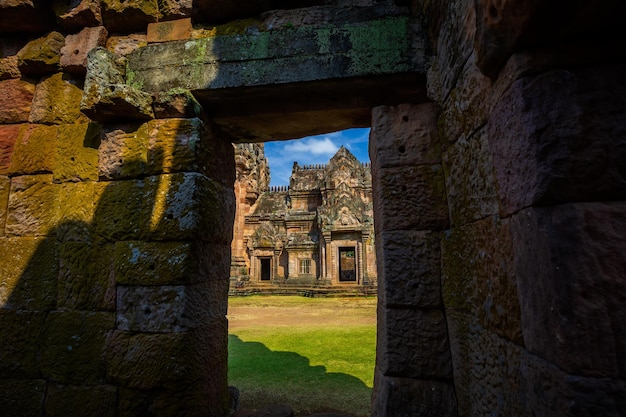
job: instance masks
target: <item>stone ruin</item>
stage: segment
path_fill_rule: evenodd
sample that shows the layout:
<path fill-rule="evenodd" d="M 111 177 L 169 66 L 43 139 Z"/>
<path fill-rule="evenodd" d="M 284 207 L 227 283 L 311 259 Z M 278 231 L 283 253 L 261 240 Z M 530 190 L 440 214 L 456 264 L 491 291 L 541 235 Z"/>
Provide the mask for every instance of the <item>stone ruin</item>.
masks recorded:
<path fill-rule="evenodd" d="M 235 195 L 237 203 L 233 236 L 230 273 L 232 294 L 277 291 L 283 293 L 305 292 L 309 294 L 328 292 L 330 286 L 337 290 L 375 294 L 376 274 L 372 196 L 370 164 L 360 162 L 342 145 L 328 163 L 302 166 L 294 162 L 289 186 L 269 188 L 269 169 L 262 144 L 240 144 L 235 147 L 236 172 Z"/>
<path fill-rule="evenodd" d="M 623 26 L 626 4 L 621 0 L 590 1 L 492 0 L 296 0 L 244 0 L 236 3 L 219 0 L 14 0 L 0 1 L 0 414 L 8 416 L 227 416 L 227 310 L 232 227 L 235 212 L 233 143 L 297 137 L 345 128 L 371 126 L 370 149 L 379 295 L 377 358 L 372 403 L 372 416 L 622 416 L 626 414 L 626 71 Z"/>

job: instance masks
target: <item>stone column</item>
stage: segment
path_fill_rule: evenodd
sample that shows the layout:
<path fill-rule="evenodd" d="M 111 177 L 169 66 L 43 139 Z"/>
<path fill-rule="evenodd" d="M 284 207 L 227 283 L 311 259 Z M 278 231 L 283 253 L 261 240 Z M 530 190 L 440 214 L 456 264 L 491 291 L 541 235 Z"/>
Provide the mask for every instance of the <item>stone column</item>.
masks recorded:
<path fill-rule="evenodd" d="M 444 309 L 441 301 L 440 234 L 449 224 L 439 140 L 437 134 L 437 107 L 433 104 L 374 108 L 372 115 L 372 128 L 369 151 L 372 162 L 372 175 L 378 273 L 378 304 L 377 362 L 372 402 L 373 416 L 383 417 L 433 415 L 451 417 L 456 416 L 456 403 L 452 378 L 452 365 Z"/>

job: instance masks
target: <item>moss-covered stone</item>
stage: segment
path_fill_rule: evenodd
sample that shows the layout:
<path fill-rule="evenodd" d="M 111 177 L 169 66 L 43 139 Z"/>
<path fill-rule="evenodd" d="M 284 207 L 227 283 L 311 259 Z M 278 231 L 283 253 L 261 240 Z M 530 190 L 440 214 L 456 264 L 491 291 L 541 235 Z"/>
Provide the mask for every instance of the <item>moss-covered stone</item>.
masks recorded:
<path fill-rule="evenodd" d="M 80 104 L 82 96 L 82 82 L 63 73 L 56 73 L 43 79 L 36 87 L 33 103 L 29 120 L 32 123 L 55 124 L 80 122 L 84 123 L 88 121 L 87 117 L 80 112 Z"/>
<path fill-rule="evenodd" d="M 5 378 L 40 378 L 40 366 L 39 343 L 45 317 L 45 312 L 18 311 L 4 308 L 0 310 L 0 321 L 2 324 L 2 349 L 0 349 L 0 374 Z"/>
<path fill-rule="evenodd" d="M 60 267 L 58 297 L 58 304 L 60 308 L 82 310 L 112 311 L 115 307 L 115 288 L 113 278 L 113 245 L 99 245 L 82 242 L 65 242 L 60 245 Z"/>
<path fill-rule="evenodd" d="M 9 235 L 22 236 L 42 236 L 55 234 L 60 214 L 58 208 L 58 202 L 60 186 L 52 183 L 52 174 L 39 175 L 12 177 L 5 234 Z"/>
<path fill-rule="evenodd" d="M 68 385 L 50 384 L 47 389 L 47 393 L 45 403 L 45 415 L 51 417 L 67 417 L 73 415 L 79 416 L 102 417 L 116 417 L 117 393 L 117 388 L 110 385 L 80 386 Z"/>
<path fill-rule="evenodd" d="M 62 383 L 77 384 L 95 384 L 104 382 L 105 370 L 105 352 L 107 336 L 115 325 L 114 313 L 102 312 L 52 311 L 46 318 L 42 340 L 42 372 L 45 377 Z"/>
<path fill-rule="evenodd" d="M 147 216 L 144 220 L 145 234 L 152 240 L 182 240 L 198 238 L 215 243 L 228 243 L 232 238 L 232 227 L 234 216 L 235 203 L 232 189 L 211 180 L 200 174 L 190 173 L 181 173 L 149 177 L 146 181 L 146 197 L 143 202 L 144 206 L 142 210 Z"/>
<path fill-rule="evenodd" d="M 43 406 L 46 390 L 46 381 L 40 380 L 0 379 L 0 403 L 2 406 L 2 414 L 8 416 L 33 417 L 40 417 L 43 412 Z"/>
<path fill-rule="evenodd" d="M 155 120 L 148 123 L 148 134 L 149 138 L 147 156 L 147 174 L 197 171 L 199 169 L 198 150 L 201 141 L 206 140 L 206 133 L 203 123 L 200 119 L 169 119 Z"/>
<path fill-rule="evenodd" d="M 57 240 L 62 241 L 75 241 L 88 242 L 93 239 L 93 220 L 95 213 L 96 203 L 95 199 L 96 195 L 96 185 L 92 182 L 77 182 L 79 183 L 68 182 L 60 185 L 59 202 L 60 211 L 59 222 L 56 231 Z"/>
<path fill-rule="evenodd" d="M 99 160 L 98 169 L 100 177 L 108 179 L 114 179 L 131 178 L 141 176 L 146 173 L 147 155 L 147 148 L 149 132 L 147 124 L 129 124 L 127 125 L 115 126 L 105 130 L 103 139 L 99 149 Z"/>
<path fill-rule="evenodd" d="M 64 36 L 60 33 L 56 32 L 51 32 L 44 37 L 39 38 L 28 43 L 18 52 L 18 67 L 23 74 L 38 75 L 58 71 L 60 62 L 60 51 L 64 44 L 65 40 Z"/>
<path fill-rule="evenodd" d="M 23 238 L 0 238 L 0 286 L 0 305 L 9 309 L 26 309 L 38 311 L 44 311 L 52 309 L 56 304 L 57 295 L 58 263 L 58 246 L 55 240 L 42 238 Z"/>
<path fill-rule="evenodd" d="M 64 124 L 58 126 L 58 142 L 56 159 L 53 173 L 55 182 L 74 181 L 98 180 L 98 148 L 100 144 L 101 136 L 101 128 L 98 124 L 85 123 L 83 124 L 74 124 L 70 125 Z"/>
<path fill-rule="evenodd" d="M 8 171 L 13 175 L 19 175 L 45 173 L 51 173 L 55 165 L 55 159 L 57 152 L 58 134 L 58 130 L 55 126 L 39 125 L 22 125 L 19 131 L 11 157 L 11 163 Z"/>
<path fill-rule="evenodd" d="M 146 285 L 183 284 L 197 281 L 199 277 L 194 274 L 194 269 L 198 268 L 194 245 L 189 242 L 150 242 L 133 241 L 129 242 L 116 242 L 115 247 L 115 281 L 120 284 L 137 285 Z"/>
<path fill-rule="evenodd" d="M 146 196 L 146 189 L 143 181 L 135 180 L 117 181 L 105 183 L 98 183 L 96 190 L 96 197 L 97 205 L 93 222 L 95 226 L 95 231 L 98 239 L 107 241 L 128 240 L 139 240 L 142 229 L 142 212 Z"/>
<path fill-rule="evenodd" d="M 156 93 L 153 105 L 156 118 L 190 118 L 199 117 L 202 112 L 201 106 L 192 94 L 188 90 L 177 88 L 168 91 Z"/>

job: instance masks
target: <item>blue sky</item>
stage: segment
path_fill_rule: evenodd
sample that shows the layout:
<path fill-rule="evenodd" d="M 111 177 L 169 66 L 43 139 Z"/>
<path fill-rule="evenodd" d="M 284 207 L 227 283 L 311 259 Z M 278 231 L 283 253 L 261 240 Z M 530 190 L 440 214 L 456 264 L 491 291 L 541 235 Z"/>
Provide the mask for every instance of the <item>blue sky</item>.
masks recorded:
<path fill-rule="evenodd" d="M 265 142 L 265 156 L 269 159 L 271 182 L 271 186 L 288 185 L 293 164 L 296 160 L 300 165 L 315 164 L 326 164 L 342 145 L 348 149 L 361 162 L 369 162 L 368 147 L 369 128 L 356 128 L 342 131 L 307 137 L 299 139 L 285 141 Z"/>

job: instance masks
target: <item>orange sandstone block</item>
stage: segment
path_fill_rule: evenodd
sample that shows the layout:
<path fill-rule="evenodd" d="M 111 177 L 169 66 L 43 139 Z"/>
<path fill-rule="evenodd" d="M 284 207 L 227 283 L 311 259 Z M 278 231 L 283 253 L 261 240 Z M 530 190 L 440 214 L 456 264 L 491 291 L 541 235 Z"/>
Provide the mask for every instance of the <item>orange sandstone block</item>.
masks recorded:
<path fill-rule="evenodd" d="M 27 81 L 19 79 L 10 79 L 8 80 L 0 81 L 0 123 L 14 123 L 27 122 L 30 114 L 32 102 L 35 90 L 35 85 Z"/>
<path fill-rule="evenodd" d="M 192 27 L 191 18 L 186 18 L 177 20 L 162 22 L 148 24 L 147 31 L 147 39 L 148 43 L 153 43 L 177 40 L 189 39 L 191 36 Z"/>

